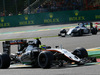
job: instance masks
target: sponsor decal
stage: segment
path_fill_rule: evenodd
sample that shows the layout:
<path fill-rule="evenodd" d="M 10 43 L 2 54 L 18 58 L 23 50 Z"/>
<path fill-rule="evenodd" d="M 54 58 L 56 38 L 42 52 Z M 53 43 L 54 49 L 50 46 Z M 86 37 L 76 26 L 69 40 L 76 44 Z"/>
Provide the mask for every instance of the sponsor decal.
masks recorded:
<path fill-rule="evenodd" d="M 79 12 L 80 11 L 76 11 L 74 12 L 75 16 L 78 16 Z"/>
<path fill-rule="evenodd" d="M 100 19 L 100 15 L 95 15 L 95 19 Z"/>
<path fill-rule="evenodd" d="M 54 18 L 54 17 L 53 13 L 49 13 L 49 18 L 48 19 L 44 19 L 44 23 L 59 23 L 59 21 L 60 23 L 59 18 Z"/>
<path fill-rule="evenodd" d="M 76 16 L 70 17 L 69 16 L 69 21 L 81 21 L 85 20 L 85 16 L 79 16 L 79 11 L 75 11 L 74 14 Z"/>
<path fill-rule="evenodd" d="M 9 27 L 10 25 L 10 23 L 9 22 L 5 22 L 5 21 L 4 17 L 1 17 L 0 19 L 1 23 L 0 21 L 0 27 Z"/>
<path fill-rule="evenodd" d="M 20 25 L 30 25 L 34 24 L 34 20 L 29 20 L 29 19 L 28 15 L 25 15 L 24 18 L 25 20 L 24 21 L 20 21 L 19 24 Z"/>

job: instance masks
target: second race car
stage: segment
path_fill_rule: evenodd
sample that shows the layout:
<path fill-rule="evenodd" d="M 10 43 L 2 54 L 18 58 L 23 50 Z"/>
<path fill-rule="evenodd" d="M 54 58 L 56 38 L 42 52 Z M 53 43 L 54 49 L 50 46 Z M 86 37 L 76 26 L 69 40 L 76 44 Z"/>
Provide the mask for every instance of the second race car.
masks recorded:
<path fill-rule="evenodd" d="M 58 35 L 58 36 L 65 37 L 66 35 L 75 36 L 81 36 L 85 34 L 89 34 L 92 33 L 94 35 L 98 34 L 96 33 L 98 32 L 96 27 L 93 27 L 93 23 L 88 23 L 90 24 L 90 28 L 86 27 L 85 24 L 87 23 L 79 23 L 78 26 L 77 26 L 74 28 L 72 28 L 67 31 L 66 29 L 62 29 Z"/>

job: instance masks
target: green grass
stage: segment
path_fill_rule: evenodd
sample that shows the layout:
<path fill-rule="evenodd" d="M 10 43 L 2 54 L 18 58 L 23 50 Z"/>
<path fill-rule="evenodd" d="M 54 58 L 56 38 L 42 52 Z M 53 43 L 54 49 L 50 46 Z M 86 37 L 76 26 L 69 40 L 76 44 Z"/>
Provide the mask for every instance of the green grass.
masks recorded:
<path fill-rule="evenodd" d="M 100 58 L 100 54 L 96 54 L 94 55 L 90 55 L 88 56 L 93 57 Z"/>

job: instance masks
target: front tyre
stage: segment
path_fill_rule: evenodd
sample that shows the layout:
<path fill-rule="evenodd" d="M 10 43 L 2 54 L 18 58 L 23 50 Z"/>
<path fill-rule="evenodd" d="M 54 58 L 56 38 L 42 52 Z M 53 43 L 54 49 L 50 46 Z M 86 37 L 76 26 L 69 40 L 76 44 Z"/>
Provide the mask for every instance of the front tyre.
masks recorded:
<path fill-rule="evenodd" d="M 9 68 L 10 64 L 10 58 L 8 54 L 1 54 L 0 57 L 0 67 L 1 69 L 5 69 Z"/>
<path fill-rule="evenodd" d="M 65 37 L 67 32 L 66 29 L 64 29 L 60 31 L 60 35 L 59 33 L 58 36 Z"/>
<path fill-rule="evenodd" d="M 72 53 L 77 56 L 81 59 L 80 62 L 76 62 L 76 64 L 80 65 L 84 65 L 86 62 L 85 58 L 88 58 L 88 54 L 85 48 L 79 47 L 75 49 Z"/>
<path fill-rule="evenodd" d="M 75 49 L 72 53 L 80 58 L 84 58 L 88 57 L 88 54 L 85 48 L 79 47 Z"/>
<path fill-rule="evenodd" d="M 65 37 L 66 35 L 66 33 L 61 33 L 61 37 Z"/>
<path fill-rule="evenodd" d="M 53 53 L 49 51 L 44 51 L 40 53 L 38 57 L 38 63 L 41 68 L 51 68 L 52 62 L 54 58 Z"/>

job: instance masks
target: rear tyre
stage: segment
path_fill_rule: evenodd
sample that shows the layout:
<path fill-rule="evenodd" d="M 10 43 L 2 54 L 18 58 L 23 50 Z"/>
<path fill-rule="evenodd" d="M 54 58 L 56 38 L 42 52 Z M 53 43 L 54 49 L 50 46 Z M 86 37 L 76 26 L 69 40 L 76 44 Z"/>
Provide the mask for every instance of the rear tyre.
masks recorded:
<path fill-rule="evenodd" d="M 94 35 L 98 34 L 97 33 L 97 28 L 91 28 L 91 33 Z"/>
<path fill-rule="evenodd" d="M 0 55 L 0 67 L 1 69 L 5 69 L 9 68 L 10 64 L 10 58 L 8 54 L 4 54 L 4 53 Z"/>
<path fill-rule="evenodd" d="M 40 53 L 38 57 L 38 63 L 41 68 L 51 68 L 52 62 L 54 58 L 53 53 L 49 51 L 44 51 Z"/>

